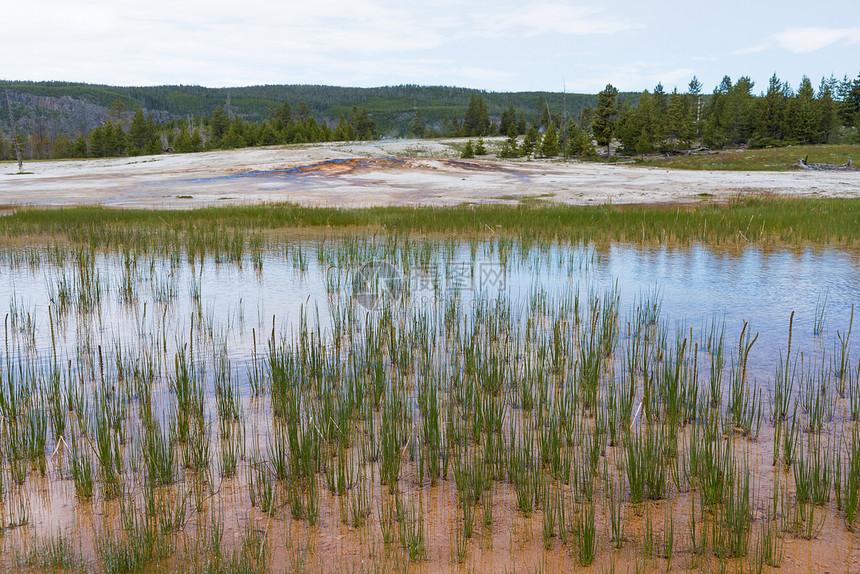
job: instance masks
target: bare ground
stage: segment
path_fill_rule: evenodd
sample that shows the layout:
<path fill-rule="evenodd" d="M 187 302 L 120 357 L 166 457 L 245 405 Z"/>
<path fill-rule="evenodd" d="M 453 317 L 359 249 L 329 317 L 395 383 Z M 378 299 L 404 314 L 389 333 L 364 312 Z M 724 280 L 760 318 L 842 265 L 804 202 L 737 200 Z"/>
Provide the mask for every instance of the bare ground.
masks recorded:
<path fill-rule="evenodd" d="M 24 175 L 13 174 L 17 166 L 10 163 L 0 165 L 0 205 L 68 206 L 89 205 L 135 208 L 186 208 L 212 205 L 290 202 L 308 206 L 362 207 L 382 205 L 451 205 L 463 203 L 509 203 L 538 199 L 571 204 L 691 202 L 726 199 L 742 194 L 757 193 L 791 196 L 860 197 L 860 172 L 758 172 L 688 171 L 555 160 L 505 161 L 494 159 L 458 160 L 462 140 L 398 140 L 389 142 L 343 143 L 244 149 L 229 151 L 89 160 L 27 162 Z"/>

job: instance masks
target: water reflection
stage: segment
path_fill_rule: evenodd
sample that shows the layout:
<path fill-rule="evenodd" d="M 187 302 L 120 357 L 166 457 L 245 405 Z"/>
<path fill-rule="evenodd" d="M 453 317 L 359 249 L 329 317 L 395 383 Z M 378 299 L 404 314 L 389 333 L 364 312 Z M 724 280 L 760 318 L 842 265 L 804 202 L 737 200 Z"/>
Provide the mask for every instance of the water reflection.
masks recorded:
<path fill-rule="evenodd" d="M 598 297 L 618 288 L 622 334 L 643 299 L 659 299 L 662 324 L 671 326 L 669 334 L 692 328 L 698 337 L 713 321 L 725 321 L 727 350 L 733 352 L 745 320 L 759 337 L 750 354 L 751 375 L 766 385 L 787 344 L 789 316 L 796 311 L 794 346 L 813 360 L 832 356 L 837 332 L 846 333 L 852 305 L 860 307 L 860 255 L 854 250 L 831 248 L 782 249 L 754 248 L 590 246 L 546 245 L 524 249 L 512 242 L 414 242 L 399 250 L 388 251 L 367 237 L 370 246 L 358 251 L 351 244 L 317 240 L 268 247 L 253 260 L 248 256 L 232 264 L 209 258 L 191 263 L 181 258 L 164 259 L 150 254 L 139 255 L 130 266 L 127 254 L 96 253 L 85 278 L 74 255 L 58 265 L 46 257 L 13 255 L 8 250 L 0 267 L 0 308 L 6 309 L 6 331 L 31 332 L 34 352 L 44 360 L 55 353 L 64 364 L 82 350 L 102 347 L 106 353 L 120 345 L 136 346 L 144 337 L 158 335 L 171 346 L 187 341 L 194 315 L 222 338 L 239 377 L 245 377 L 256 337 L 258 344 L 274 330 L 288 338 L 296 332 L 303 309 L 308 322 L 329 333 L 333 316 L 351 295 L 350 277 L 370 259 L 383 259 L 401 274 L 410 307 L 430 309 L 446 298 L 457 297 L 467 314 L 477 300 L 502 296 L 525 318 L 536 297 L 545 296 L 549 308 L 576 297 Z M 97 299 L 93 309 L 85 309 L 82 299 L 88 287 Z M 813 333 L 817 315 L 825 327 L 817 338 Z"/>

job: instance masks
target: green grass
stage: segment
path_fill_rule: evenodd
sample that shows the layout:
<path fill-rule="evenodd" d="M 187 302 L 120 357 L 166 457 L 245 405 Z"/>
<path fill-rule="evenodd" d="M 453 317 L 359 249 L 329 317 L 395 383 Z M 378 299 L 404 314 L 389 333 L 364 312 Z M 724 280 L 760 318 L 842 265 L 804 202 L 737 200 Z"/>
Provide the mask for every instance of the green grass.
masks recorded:
<path fill-rule="evenodd" d="M 656 167 L 698 170 L 760 171 L 787 171 L 802 158 L 808 157 L 808 164 L 827 164 L 844 166 L 851 157 L 855 163 L 860 159 L 860 145 L 805 145 L 799 146 L 763 149 L 745 149 L 721 151 L 713 154 L 698 154 L 686 156 L 636 158 L 636 164 Z"/>
<path fill-rule="evenodd" d="M 517 235 L 521 240 L 618 241 L 637 243 L 677 242 L 732 243 L 788 243 L 819 242 L 854 243 L 860 235 L 860 199 L 786 199 L 755 196 L 740 196 L 728 203 L 700 205 L 680 204 L 656 206 L 569 206 L 554 204 L 526 206 L 469 205 L 449 208 L 423 207 L 387 207 L 358 209 L 310 208 L 287 204 L 211 207 L 186 211 L 148 210 L 112 210 L 95 207 L 63 209 L 20 209 L 0 220 L 0 236 L 40 239 L 50 237 L 107 249 L 184 249 L 190 254 L 221 252 L 228 254 L 244 246 L 254 233 L 306 229 L 358 231 L 379 230 L 396 233 L 432 234 L 437 233 L 487 236 L 503 233 Z"/>

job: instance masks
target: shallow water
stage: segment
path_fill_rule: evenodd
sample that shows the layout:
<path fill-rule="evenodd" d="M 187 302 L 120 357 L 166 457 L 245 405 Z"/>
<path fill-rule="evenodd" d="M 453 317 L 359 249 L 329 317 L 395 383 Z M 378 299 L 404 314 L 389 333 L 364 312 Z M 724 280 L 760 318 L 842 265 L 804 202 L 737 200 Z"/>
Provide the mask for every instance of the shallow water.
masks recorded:
<path fill-rule="evenodd" d="M 618 289 L 621 331 L 644 300 L 658 304 L 662 319 L 674 331 L 706 332 L 712 323 L 724 322 L 726 346 L 731 353 L 745 322 L 759 336 L 749 355 L 752 373 L 766 384 L 787 346 L 789 319 L 794 311 L 794 345 L 811 356 L 830 355 L 835 334 L 847 332 L 852 306 L 860 307 L 860 252 L 835 248 L 786 249 L 683 247 L 588 246 L 517 250 L 489 244 L 446 246 L 436 243 L 432 249 L 433 262 L 422 270 L 396 263 L 391 269 L 408 292 L 393 303 L 398 310 L 425 308 L 446 297 L 459 296 L 467 313 L 477 299 L 503 297 L 525 314 L 533 293 L 545 291 L 550 306 L 576 294 L 583 300 Z M 329 243 L 307 240 L 261 253 L 255 265 L 247 255 L 242 262 L 168 260 L 150 255 L 140 257 L 134 270 L 126 272 L 121 254 L 96 253 L 91 268 L 99 283 L 98 312 L 79 312 L 72 303 L 61 325 L 92 324 L 95 345 L 120 341 L 133 344 L 141 331 L 151 331 L 156 324 L 167 323 L 167 339 L 185 338 L 195 311 L 207 321 L 209 328 L 229 334 L 229 357 L 236 366 L 243 366 L 252 359 L 252 333 L 270 333 L 274 324 L 278 333 L 296 333 L 302 309 L 310 322 L 329 330 L 333 305 L 339 304 L 361 266 L 380 259 L 371 255 L 344 267 L 318 259 L 319 249 L 338 249 Z M 33 321 L 38 350 L 42 356 L 51 348 L 49 306 L 57 313 L 59 285 L 65 282 L 73 291 L 78 280 L 74 262 L 68 259 L 65 265 L 10 263 L 8 259 L 0 267 L 0 309 Z M 78 341 L 76 329 L 57 329 L 57 355 L 72 357 Z M 137 284 L 133 302 L 124 301 L 119 292 L 125 279 Z M 341 281 L 339 300 L 327 296 L 326 281 Z M 302 250 L 305 268 L 295 261 L 297 248 Z M 815 333 L 816 321 L 822 319 L 823 329 Z"/>
<path fill-rule="evenodd" d="M 360 339 L 382 313 L 394 314 L 393 324 L 423 325 L 409 322 L 424 316 L 436 359 L 452 363 L 456 354 L 445 335 L 445 312 L 456 301 L 459 325 L 471 325 L 489 310 L 520 335 L 551 332 L 553 319 L 580 317 L 586 326 L 590 304 L 618 299 L 619 350 L 635 335 L 633 327 L 642 316 L 665 332 L 670 349 L 677 337 L 699 345 L 699 379 L 706 384 L 708 354 L 704 347 L 714 325 L 725 328 L 724 394 L 744 324 L 756 339 L 749 355 L 749 377 L 770 401 L 776 368 L 784 362 L 793 311 L 792 355 L 803 352 L 802 369 L 824 369 L 832 381 L 839 337 L 848 331 L 853 306 L 860 308 L 860 251 L 835 248 L 752 248 L 519 245 L 514 241 L 456 241 L 305 237 L 244 247 L 240 255 L 212 255 L 191 262 L 183 256 L 32 247 L 4 250 L 0 262 L 0 307 L 4 312 L 6 342 L 0 368 L 5 380 L 44 379 L 59 364 L 63 380 L 79 380 L 94 394 L 102 384 L 122 386 L 121 365 L 137 364 L 149 352 L 157 353 L 152 397 L 156 419 L 168 424 L 175 395 L 169 385 L 178 351 L 188 349 L 204 383 L 206 416 L 210 423 L 218 417 L 213 387 L 218 367 L 226 365 L 241 396 L 248 452 L 254 445 L 265 454 L 273 423 L 269 396 L 252 394 L 254 372 L 265 378 L 270 342 L 291 344 L 317 330 L 329 346 L 338 321 L 353 317 L 347 331 Z M 201 513 L 194 513 L 189 473 L 174 487 L 188 495 L 189 519 L 180 536 L 192 541 L 208 514 L 220 515 L 225 527 L 225 545 L 235 546 L 249 527 L 270 539 L 272 570 L 304 564 L 313 570 L 369 568 L 405 569 L 409 561 L 382 543 L 378 521 L 385 488 L 379 484 L 378 465 L 367 464 L 373 501 L 367 527 L 355 528 L 342 524 L 343 505 L 353 500 L 354 490 L 341 497 L 327 492 L 320 474 L 320 514 L 317 526 L 290 517 L 285 502 L 271 518 L 249 502 L 248 487 L 252 465 L 250 453 L 233 477 L 220 478 L 214 460 Z M 404 445 L 403 496 L 422 509 L 427 538 L 426 560 L 418 564 L 425 571 L 574 568 L 573 548 L 555 538 L 547 550 L 541 539 L 542 509 L 527 517 L 517 509 L 516 489 L 503 480 L 495 486 L 496 513 L 490 529 L 478 525 L 463 566 L 458 565 L 452 550 L 459 525 L 456 488 L 451 477 L 431 486 L 418 472 Z M 13 564 L 10 554 L 27 551 L 37 538 L 74 531 L 88 565 L 96 564 L 101 528 L 116 528 L 122 513 L 116 501 L 105 501 L 98 491 L 91 503 L 78 500 L 68 471 L 67 448 L 49 430 L 47 475 L 32 470 L 15 496 L 25 501 L 30 524 L 10 528 L 1 560 Z M 661 537 L 666 517 L 676 523 L 677 557 L 669 568 L 662 559 L 643 558 L 639 547 L 645 522 L 643 507 L 627 508 L 628 543 L 623 551 L 612 552 L 604 502 L 598 505 L 597 572 L 615 564 L 680 569 L 694 561 L 686 540 L 693 493 L 673 492 L 669 500 L 647 504 Z M 826 520 L 824 530 L 811 542 L 790 537 L 785 563 L 788 569 L 851 571 L 859 561 L 857 535 L 846 531 L 832 503 L 820 511 Z M 791 474 L 771 465 L 772 430 L 766 422 L 760 436 L 736 447 L 750 466 L 757 525 L 768 507 L 774 483 L 792 484 Z M 141 504 L 143 473 L 129 461 L 126 480 L 137 504 Z M 11 495 L 2 511 L 5 524 L 14 524 L 17 510 Z M 611 467 L 618 454 L 608 446 L 601 458 Z M 141 430 L 130 430 L 129 453 L 140 440 Z M 834 424 L 826 428 L 831 437 L 848 427 Z M 508 417 L 528 416 L 512 403 Z M 561 485 L 561 492 L 573 500 L 572 486 Z M 420 419 L 417 401 L 408 418 Z M 857 364 L 858 354 L 849 352 L 849 365 Z M 211 428 L 213 454 L 219 442 Z M 406 350 L 417 356 L 423 351 L 417 346 Z"/>

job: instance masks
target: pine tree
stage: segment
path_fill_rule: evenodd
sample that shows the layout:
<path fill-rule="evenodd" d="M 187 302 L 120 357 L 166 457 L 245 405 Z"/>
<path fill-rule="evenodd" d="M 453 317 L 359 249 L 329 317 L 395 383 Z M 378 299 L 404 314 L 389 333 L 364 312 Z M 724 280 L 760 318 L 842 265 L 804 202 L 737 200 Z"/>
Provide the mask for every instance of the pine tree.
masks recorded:
<path fill-rule="evenodd" d="M 551 121 L 545 131 L 541 144 L 541 154 L 545 157 L 553 157 L 558 155 L 559 151 L 559 146 L 558 133 L 554 123 Z"/>
<path fill-rule="evenodd" d="M 292 124 L 293 124 L 293 117 L 291 105 L 287 102 L 283 102 L 280 107 L 274 108 L 271 112 L 271 122 L 273 125 L 273 129 L 277 131 L 281 131 Z"/>
<path fill-rule="evenodd" d="M 666 93 L 662 83 L 658 83 L 653 92 L 653 137 L 656 142 L 662 142 L 665 138 L 668 108 L 669 106 L 669 95 Z"/>
<path fill-rule="evenodd" d="M 278 136 L 270 123 L 266 122 L 262 124 L 262 125 L 256 139 L 256 145 L 267 146 L 276 145 L 278 142 Z"/>
<path fill-rule="evenodd" d="M 808 77 L 804 76 L 796 94 L 791 103 L 792 110 L 790 131 L 794 140 L 803 143 L 817 143 L 821 142 L 820 129 L 820 110 L 815 100 L 815 91 Z"/>
<path fill-rule="evenodd" d="M 748 142 L 752 136 L 759 113 L 752 91 L 754 87 L 754 83 L 749 77 L 743 76 L 736 83 L 730 93 L 730 104 L 732 128 L 732 143 L 738 145 Z"/>
<path fill-rule="evenodd" d="M 822 79 L 819 88 L 817 99 L 820 120 L 819 129 L 822 143 L 827 143 L 838 128 L 838 109 L 833 97 L 837 81 L 832 75 L 829 80 Z"/>
<path fill-rule="evenodd" d="M 302 129 L 296 129 L 293 133 L 292 143 L 298 144 L 309 143 Z"/>
<path fill-rule="evenodd" d="M 839 86 L 838 93 L 838 99 L 840 103 L 839 110 L 839 114 L 843 125 L 847 127 L 855 126 L 860 127 L 857 122 L 858 116 L 860 113 L 860 74 L 855 80 L 850 80 L 846 75 Z"/>
<path fill-rule="evenodd" d="M 222 146 L 225 149 L 233 149 L 246 147 L 246 143 L 242 135 L 238 133 L 234 126 L 232 125 L 223 139 Z"/>
<path fill-rule="evenodd" d="M 540 114 L 540 121 L 539 126 L 546 128 L 553 122 L 553 118 L 549 108 L 549 106 L 545 98 L 541 97 L 538 111 Z"/>
<path fill-rule="evenodd" d="M 135 156 L 140 155 L 146 152 L 149 136 L 142 108 L 138 108 L 135 112 L 129 129 L 128 140 L 129 155 Z"/>
<path fill-rule="evenodd" d="M 64 134 L 58 134 L 55 139 L 52 145 L 52 149 L 48 157 L 59 159 L 65 159 L 75 157 L 74 149 L 75 143 Z"/>
<path fill-rule="evenodd" d="M 86 139 L 85 139 L 83 134 L 79 134 L 79 135 L 75 142 L 73 152 L 74 157 L 79 158 L 86 158 L 88 155 L 88 151 Z"/>
<path fill-rule="evenodd" d="M 214 146 L 218 148 L 221 144 L 221 141 L 227 133 L 230 128 L 230 120 L 229 118 L 221 106 L 217 106 L 213 112 L 211 121 L 210 122 L 210 135 Z"/>
<path fill-rule="evenodd" d="M 567 152 L 570 157 L 587 157 L 589 158 L 596 157 L 596 151 L 593 146 L 589 134 L 584 130 L 575 122 L 571 120 L 567 127 Z"/>
<path fill-rule="evenodd" d="M 499 127 L 499 134 L 509 135 L 509 133 L 512 128 L 516 129 L 516 112 L 512 103 L 506 110 L 504 110 L 501 116 Z"/>
<path fill-rule="evenodd" d="M 462 129 L 463 135 L 467 137 L 482 136 L 488 135 L 490 131 L 490 123 L 487 106 L 484 102 L 480 95 L 472 94 L 469 105 L 465 114 Z"/>
<path fill-rule="evenodd" d="M 719 86 L 715 88 L 705 111 L 705 119 L 703 131 L 703 143 L 712 148 L 721 148 L 728 144 L 729 136 L 729 118 L 729 101 L 730 93 L 733 87 L 730 77 L 725 75 Z"/>
<path fill-rule="evenodd" d="M 466 144 L 459 157 L 466 159 L 475 157 L 475 152 L 472 140 L 469 139 Z"/>
<path fill-rule="evenodd" d="M 107 111 L 108 120 L 109 122 L 119 124 L 121 123 L 126 109 L 124 102 L 119 98 L 115 98 L 112 103 L 111 108 Z"/>
<path fill-rule="evenodd" d="M 148 155 L 153 155 L 161 153 L 163 151 L 161 141 L 158 133 L 158 129 L 151 112 L 147 115 L 146 126 L 146 148 L 144 152 Z"/>
<path fill-rule="evenodd" d="M 298 103 L 295 120 L 297 123 L 304 124 L 312 117 L 308 104 L 303 100 Z"/>
<path fill-rule="evenodd" d="M 440 128 L 441 135 L 444 137 L 449 137 L 453 131 L 450 118 L 446 115 L 443 119 Z"/>
<path fill-rule="evenodd" d="M 120 125 L 115 125 L 109 120 L 102 125 L 94 129 L 90 134 L 89 153 L 91 157 L 117 157 L 125 154 L 126 148 L 126 141 L 125 134 Z"/>
<path fill-rule="evenodd" d="M 339 117 L 339 121 L 334 133 L 334 137 L 335 141 L 352 141 L 356 139 L 354 127 L 348 123 L 344 115 L 341 113 Z"/>
<path fill-rule="evenodd" d="M 741 77 L 733 86 L 730 77 L 725 76 L 719 86 L 715 89 L 705 110 L 705 125 L 703 131 L 703 142 L 708 146 L 714 148 L 721 148 L 727 145 L 736 145 L 748 142 L 753 134 L 757 121 L 758 112 L 755 99 L 751 94 L 754 84 L 748 77 Z"/>
<path fill-rule="evenodd" d="M 654 150 L 655 144 L 659 141 L 657 113 L 655 108 L 656 100 L 647 90 L 641 94 L 636 108 L 630 109 L 625 109 L 622 113 L 617 126 L 617 137 L 626 151 L 641 154 L 649 153 Z"/>
<path fill-rule="evenodd" d="M 89 133 L 88 150 L 88 156 L 93 158 L 100 157 L 104 157 L 106 153 L 105 132 L 104 125 L 95 128 Z"/>
<path fill-rule="evenodd" d="M 366 109 L 360 109 L 354 105 L 347 119 L 348 123 L 354 127 L 356 138 L 360 140 L 370 140 L 375 138 L 375 123 L 371 118 Z"/>
<path fill-rule="evenodd" d="M 516 127 L 517 125 L 517 135 L 522 135 L 526 133 L 527 129 L 527 123 L 525 117 L 521 111 L 518 116 L 517 122 Z"/>
<path fill-rule="evenodd" d="M 512 124 L 509 128 L 507 134 L 508 136 L 499 153 L 499 156 L 503 158 L 513 158 L 520 157 L 522 154 L 518 142 L 518 136 L 516 126 Z"/>
<path fill-rule="evenodd" d="M 196 152 L 203 150 L 203 141 L 198 128 L 194 128 L 191 137 L 191 150 L 189 151 Z"/>
<path fill-rule="evenodd" d="M 681 94 L 676 89 L 669 96 L 669 101 L 666 122 L 667 130 L 664 136 L 675 140 L 675 142 L 683 142 L 687 148 L 696 135 L 695 120 L 695 112 L 690 105 L 695 102 L 689 95 Z"/>
<path fill-rule="evenodd" d="M 537 148 L 538 142 L 540 139 L 540 134 L 537 126 L 531 125 L 526 132 L 522 147 L 523 154 L 527 156 L 533 154 Z"/>
<path fill-rule="evenodd" d="M 322 122 L 318 134 L 318 141 L 327 142 L 334 141 L 334 137 L 333 132 L 327 123 L 328 122 Z"/>
<path fill-rule="evenodd" d="M 127 145 L 127 138 L 125 133 L 120 124 L 116 124 L 113 128 L 112 133 L 111 147 L 110 156 L 118 157 L 126 155 Z"/>
<path fill-rule="evenodd" d="M 599 146 L 605 146 L 607 155 L 610 153 L 610 144 L 614 133 L 618 110 L 616 99 L 619 91 L 609 83 L 598 95 L 598 103 L 594 119 L 592 126 L 592 130 L 596 141 Z"/>
<path fill-rule="evenodd" d="M 686 95 L 688 100 L 688 106 L 691 116 L 691 122 L 694 129 L 694 133 L 691 139 L 701 134 L 702 108 L 702 94 L 701 96 L 702 85 L 696 76 L 693 76 L 688 86 L 688 90 Z"/>
<path fill-rule="evenodd" d="M 426 123 L 424 118 L 420 110 L 417 110 L 415 117 L 409 129 L 409 135 L 419 138 L 424 138 L 426 133 Z"/>
<path fill-rule="evenodd" d="M 12 150 L 12 144 L 3 134 L 0 130 L 0 160 L 8 160 L 14 158 L 14 153 Z M 79 157 L 87 157 L 85 156 L 76 156 Z"/>
<path fill-rule="evenodd" d="M 775 74 L 770 79 L 766 94 L 761 100 L 758 107 L 758 122 L 756 128 L 756 146 L 769 146 L 781 143 L 785 136 L 787 95 L 788 89 Z"/>
<path fill-rule="evenodd" d="M 636 117 L 634 108 L 626 100 L 621 106 L 619 111 L 614 134 L 615 138 L 620 144 L 619 148 L 616 152 L 629 153 L 634 153 L 639 137 L 641 130 Z M 643 96 L 640 94 L 640 103 Z"/>
<path fill-rule="evenodd" d="M 181 122 L 179 132 L 173 142 L 174 151 L 178 153 L 188 153 L 193 152 L 190 133 L 189 135 L 185 122 Z"/>
<path fill-rule="evenodd" d="M 301 125 L 305 140 L 305 142 L 314 142 L 319 141 L 320 128 L 315 118 L 309 116 Z"/>

